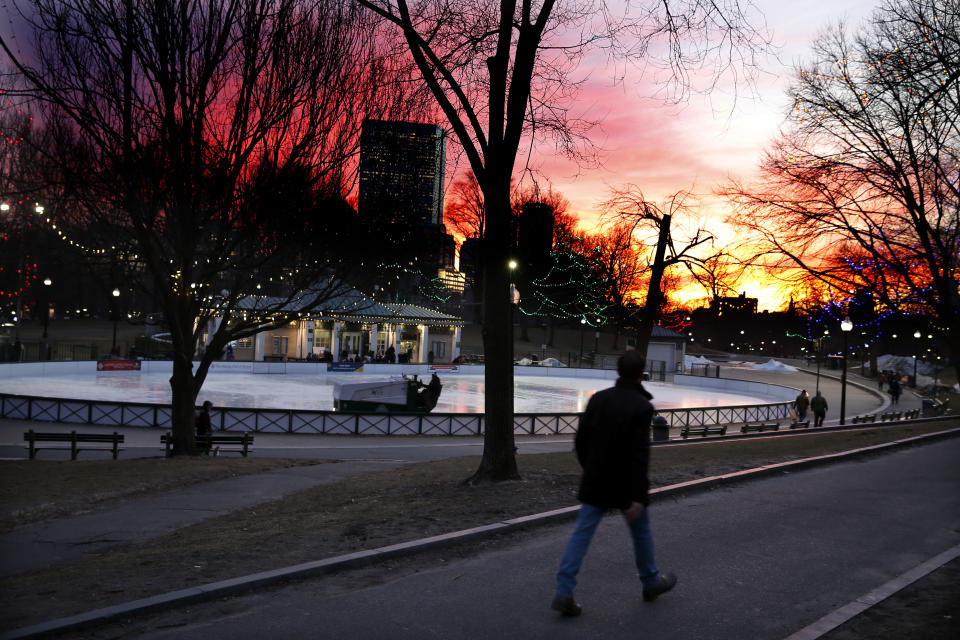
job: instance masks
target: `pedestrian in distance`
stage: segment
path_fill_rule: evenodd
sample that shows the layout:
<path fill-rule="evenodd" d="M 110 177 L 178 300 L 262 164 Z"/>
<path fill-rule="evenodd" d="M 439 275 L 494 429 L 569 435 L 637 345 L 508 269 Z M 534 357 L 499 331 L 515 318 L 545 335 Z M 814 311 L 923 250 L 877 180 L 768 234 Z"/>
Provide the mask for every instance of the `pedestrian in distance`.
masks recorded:
<path fill-rule="evenodd" d="M 889 385 L 889 393 L 891 397 L 891 401 L 893 405 L 898 405 L 900 395 L 902 390 L 899 381 L 895 378 L 891 378 Z"/>
<path fill-rule="evenodd" d="M 796 419 L 800 422 L 804 421 L 806 418 L 807 411 L 810 405 L 810 396 L 806 390 L 802 390 L 795 400 L 795 407 L 797 415 Z"/>
<path fill-rule="evenodd" d="M 210 437 L 212 434 L 210 410 L 212 406 L 212 402 L 208 400 L 203 403 L 200 413 L 195 415 L 195 429 L 200 451 L 205 455 L 209 455 L 210 451 Z"/>
<path fill-rule="evenodd" d="M 878 380 L 879 390 L 882 391 L 886 380 L 885 376 L 883 372 L 879 372 L 881 373 L 878 376 Z"/>
<path fill-rule="evenodd" d="M 597 392 L 592 396 L 580 421 L 575 440 L 576 455 L 583 470 L 578 498 L 582 503 L 574 530 L 565 548 L 557 578 L 557 588 L 551 607 L 565 616 L 579 616 L 582 608 L 574 599 L 577 576 L 597 526 L 608 509 L 617 509 L 622 512 L 632 536 L 635 562 L 642 587 L 643 600 L 651 601 L 673 588 L 677 580 L 673 573 L 661 573 L 655 564 L 653 539 L 648 514 L 650 427 L 654 409 L 650 401 L 652 397 L 641 384 L 646 360 L 638 351 L 629 351 L 619 358 L 617 366 L 619 377 L 613 387 Z"/>
<path fill-rule="evenodd" d="M 810 407 L 813 412 L 815 420 L 814 425 L 816 427 L 822 426 L 824 421 L 826 411 L 828 410 L 828 403 L 819 390 L 817 390 L 815 395 L 810 402 Z"/>

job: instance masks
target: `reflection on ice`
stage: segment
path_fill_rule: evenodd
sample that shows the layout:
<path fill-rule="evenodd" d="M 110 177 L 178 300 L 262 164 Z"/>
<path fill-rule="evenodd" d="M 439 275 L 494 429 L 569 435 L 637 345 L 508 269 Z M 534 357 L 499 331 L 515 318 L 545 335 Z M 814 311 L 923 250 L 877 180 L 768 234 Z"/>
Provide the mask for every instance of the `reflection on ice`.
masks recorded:
<path fill-rule="evenodd" d="M 210 372 L 197 401 L 210 400 L 217 406 L 284 409 L 333 410 L 333 384 L 338 381 L 355 380 L 359 374 L 337 375 L 264 375 Z M 170 403 L 169 374 L 133 372 L 117 372 L 108 374 L 81 374 L 40 377 L 7 378 L 0 380 L 0 392 L 23 395 L 161 404 Z M 514 410 L 518 413 L 575 413 L 583 410 L 594 391 L 613 385 L 612 379 L 515 376 Z M 645 383 L 657 408 L 701 407 L 742 405 L 770 401 L 769 398 L 717 392 L 658 383 Z M 434 412 L 481 413 L 484 409 L 483 375 L 446 374 L 442 376 L 443 390 Z"/>

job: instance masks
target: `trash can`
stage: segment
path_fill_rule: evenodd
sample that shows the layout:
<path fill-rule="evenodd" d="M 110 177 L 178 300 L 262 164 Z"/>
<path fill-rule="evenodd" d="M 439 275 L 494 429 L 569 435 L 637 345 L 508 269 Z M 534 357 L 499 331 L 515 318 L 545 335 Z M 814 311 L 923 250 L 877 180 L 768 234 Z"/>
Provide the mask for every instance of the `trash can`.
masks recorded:
<path fill-rule="evenodd" d="M 930 398 L 922 398 L 922 411 L 921 415 L 924 417 L 931 417 L 936 415 L 935 407 L 935 403 L 934 399 Z"/>
<path fill-rule="evenodd" d="M 666 419 L 662 415 L 657 415 L 652 419 L 653 437 L 653 441 L 664 441 L 669 440 L 669 426 Z"/>

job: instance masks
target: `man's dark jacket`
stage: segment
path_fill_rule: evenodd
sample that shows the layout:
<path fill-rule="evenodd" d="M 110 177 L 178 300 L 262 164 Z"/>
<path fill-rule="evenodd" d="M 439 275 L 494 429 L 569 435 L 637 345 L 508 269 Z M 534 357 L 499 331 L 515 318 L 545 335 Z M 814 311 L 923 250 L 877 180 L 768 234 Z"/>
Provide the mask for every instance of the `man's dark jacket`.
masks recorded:
<path fill-rule="evenodd" d="M 583 469 L 579 497 L 581 502 L 605 508 L 628 509 L 633 501 L 646 505 L 649 503 L 648 492 L 649 486 L 648 475 L 650 426 L 654 411 L 650 395 L 639 381 L 619 378 L 614 387 L 597 392 L 591 398 L 581 419 L 575 440 L 576 454 Z"/>

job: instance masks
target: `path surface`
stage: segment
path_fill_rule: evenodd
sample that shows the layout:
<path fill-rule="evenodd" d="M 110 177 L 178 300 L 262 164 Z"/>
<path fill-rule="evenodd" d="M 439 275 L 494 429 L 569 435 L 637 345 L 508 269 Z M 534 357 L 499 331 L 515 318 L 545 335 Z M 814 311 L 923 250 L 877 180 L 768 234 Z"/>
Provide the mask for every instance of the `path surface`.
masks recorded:
<path fill-rule="evenodd" d="M 660 567 L 678 572 L 679 587 L 654 603 L 643 603 L 632 567 L 627 530 L 616 515 L 602 522 L 583 570 L 577 596 L 585 608 L 582 618 L 564 619 L 548 609 L 556 570 L 571 524 L 551 526 L 466 559 L 431 566 L 370 585 L 343 583 L 334 588 L 324 579 L 296 583 L 284 588 L 208 603 L 132 622 L 123 628 L 126 634 L 153 640 L 236 638 L 535 638 L 562 638 L 782 639 L 927 560 L 960 544 L 960 438 L 764 479 L 653 504 L 651 511 Z M 89 637 L 116 637 L 118 626 L 94 630 Z"/>

